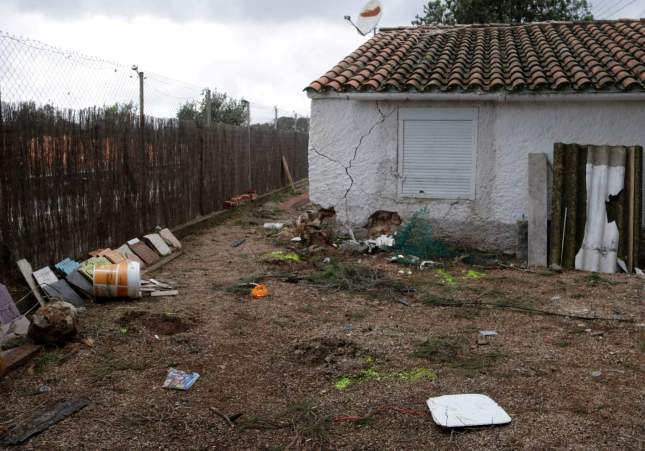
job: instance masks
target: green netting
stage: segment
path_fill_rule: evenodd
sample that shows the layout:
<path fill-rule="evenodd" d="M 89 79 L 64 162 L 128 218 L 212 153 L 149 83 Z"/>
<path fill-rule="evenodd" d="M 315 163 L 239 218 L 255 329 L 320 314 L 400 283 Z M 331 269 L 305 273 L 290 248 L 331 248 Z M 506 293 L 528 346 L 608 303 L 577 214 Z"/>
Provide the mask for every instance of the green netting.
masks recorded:
<path fill-rule="evenodd" d="M 394 249 L 408 255 L 413 255 L 424 259 L 453 257 L 457 255 L 455 249 L 442 241 L 433 238 L 432 227 L 427 218 L 428 214 L 427 209 L 423 209 L 416 212 L 403 228 L 396 234 Z"/>

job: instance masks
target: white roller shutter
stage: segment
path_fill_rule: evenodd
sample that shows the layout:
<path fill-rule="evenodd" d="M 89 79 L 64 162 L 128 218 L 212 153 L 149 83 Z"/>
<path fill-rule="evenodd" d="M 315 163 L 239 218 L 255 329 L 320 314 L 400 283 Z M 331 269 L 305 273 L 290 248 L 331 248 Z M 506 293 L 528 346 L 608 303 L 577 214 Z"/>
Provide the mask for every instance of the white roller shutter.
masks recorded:
<path fill-rule="evenodd" d="M 404 197 L 417 197 L 443 199 L 474 199 L 475 159 L 477 128 L 477 108 L 406 108 L 399 111 L 399 171 L 400 177 L 399 194 Z"/>

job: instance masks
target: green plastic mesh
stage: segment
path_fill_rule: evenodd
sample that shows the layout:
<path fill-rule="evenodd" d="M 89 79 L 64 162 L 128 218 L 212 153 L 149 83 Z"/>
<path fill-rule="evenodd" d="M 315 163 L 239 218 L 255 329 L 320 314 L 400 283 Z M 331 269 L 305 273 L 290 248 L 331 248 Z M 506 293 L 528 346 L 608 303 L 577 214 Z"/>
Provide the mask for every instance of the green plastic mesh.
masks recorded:
<path fill-rule="evenodd" d="M 413 255 L 424 259 L 453 257 L 458 254 L 452 247 L 440 240 L 433 238 L 432 227 L 427 218 L 428 214 L 427 209 L 423 209 L 416 212 L 403 228 L 396 234 L 394 249 L 406 255 Z"/>

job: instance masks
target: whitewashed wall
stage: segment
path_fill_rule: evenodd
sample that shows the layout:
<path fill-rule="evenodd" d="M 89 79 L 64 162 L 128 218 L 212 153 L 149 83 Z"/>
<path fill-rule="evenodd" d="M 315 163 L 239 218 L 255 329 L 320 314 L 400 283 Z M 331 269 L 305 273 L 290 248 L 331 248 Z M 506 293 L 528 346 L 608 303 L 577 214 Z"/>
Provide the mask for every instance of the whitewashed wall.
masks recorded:
<path fill-rule="evenodd" d="M 310 197 L 313 201 L 323 206 L 336 208 L 341 223 L 355 227 L 363 227 L 369 216 L 376 210 L 397 211 L 405 219 L 426 206 L 438 235 L 452 237 L 472 246 L 490 250 L 514 251 L 516 236 L 516 222 L 527 216 L 528 186 L 527 166 L 529 152 L 544 152 L 552 156 L 554 142 L 571 142 L 584 144 L 645 145 L 645 102 L 533 103 L 443 102 L 370 102 L 341 99 L 312 99 L 309 162 Z M 476 200 L 444 201 L 402 198 L 397 196 L 398 108 L 421 106 L 431 108 L 463 106 L 479 108 L 476 171 Z"/>

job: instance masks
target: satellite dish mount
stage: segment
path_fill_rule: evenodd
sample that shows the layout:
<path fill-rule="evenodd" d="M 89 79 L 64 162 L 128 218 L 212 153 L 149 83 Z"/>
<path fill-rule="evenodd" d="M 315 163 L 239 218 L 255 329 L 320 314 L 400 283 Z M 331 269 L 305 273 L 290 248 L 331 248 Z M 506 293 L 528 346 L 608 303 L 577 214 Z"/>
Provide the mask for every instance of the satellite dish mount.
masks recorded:
<path fill-rule="evenodd" d="M 382 16 L 383 6 L 379 0 L 369 0 L 361 10 L 359 13 L 358 19 L 354 22 L 352 21 L 351 16 L 345 16 L 344 19 L 348 22 L 363 36 L 365 36 L 371 32 L 376 33 L 376 29 Z"/>

